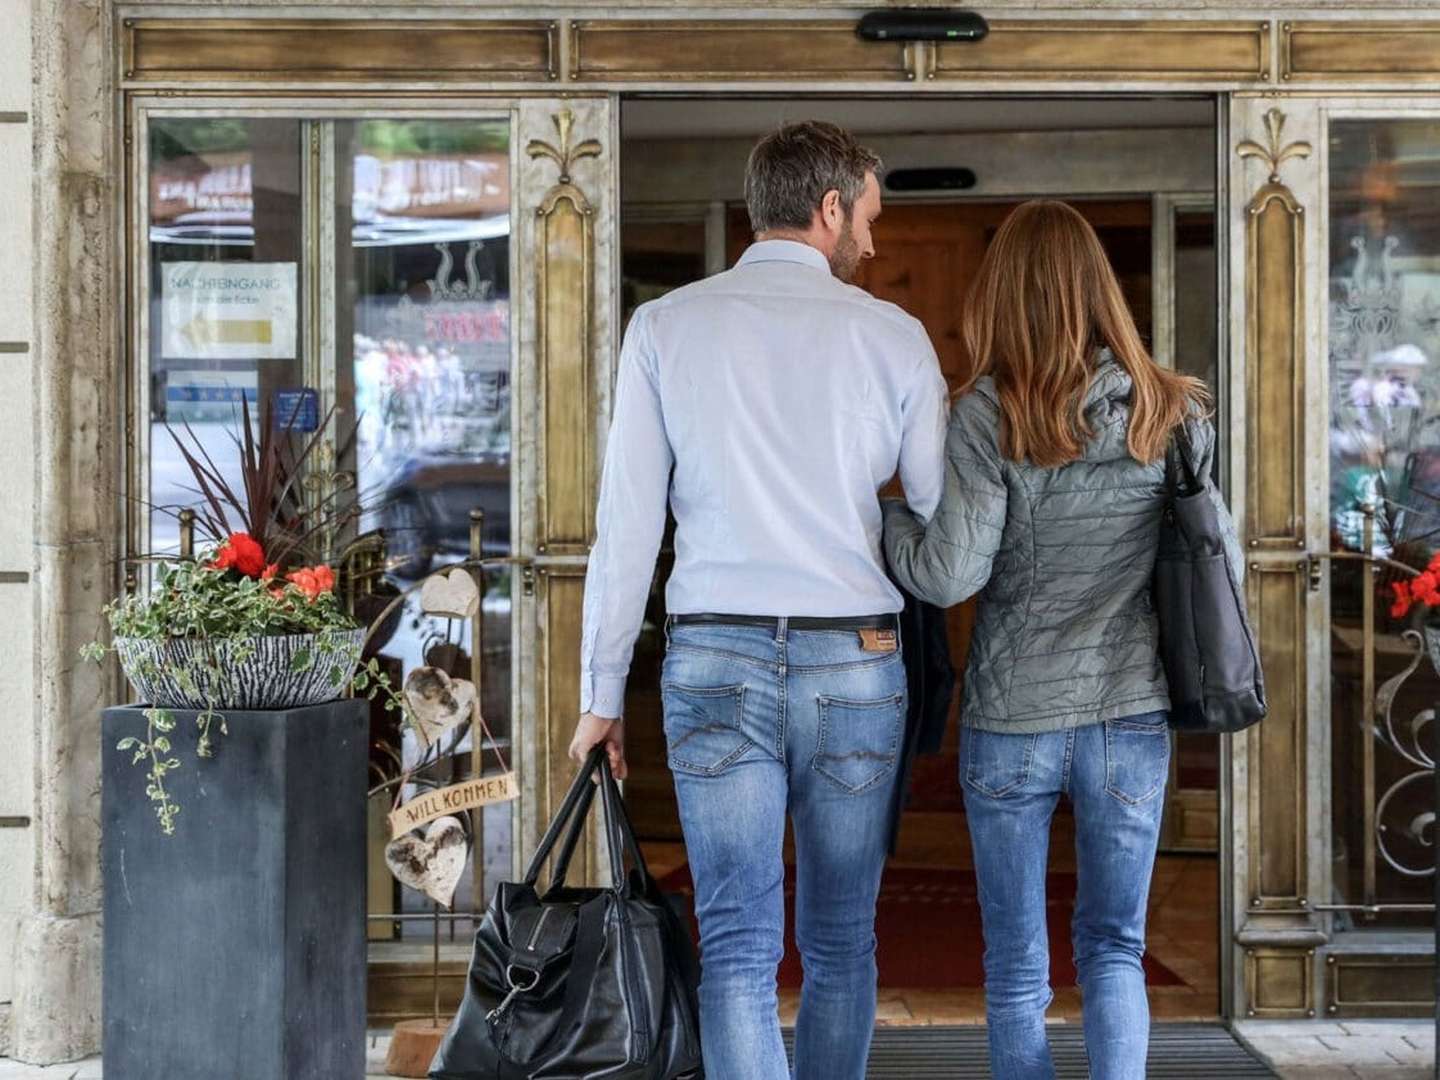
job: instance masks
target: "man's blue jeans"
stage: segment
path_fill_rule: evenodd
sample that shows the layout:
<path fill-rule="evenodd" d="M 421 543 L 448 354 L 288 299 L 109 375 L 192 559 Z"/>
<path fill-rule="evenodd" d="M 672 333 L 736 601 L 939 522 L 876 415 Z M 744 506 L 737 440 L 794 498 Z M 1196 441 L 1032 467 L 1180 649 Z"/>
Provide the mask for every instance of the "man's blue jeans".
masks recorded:
<path fill-rule="evenodd" d="M 863 1080 L 874 1022 L 876 999 L 874 914 L 888 838 L 889 815 L 904 731 L 906 681 L 900 652 L 863 652 L 857 631 L 789 630 L 782 620 L 780 628 L 691 624 L 672 626 L 662 680 L 665 733 L 692 875 L 701 940 L 701 1023 L 706 1080 L 781 1080 L 790 1075 L 779 1028 L 776 988 L 784 931 L 784 838 L 787 813 L 793 820 L 797 877 L 796 935 L 805 975 L 796 1029 L 795 1076 L 799 1080 Z"/>
<path fill-rule="evenodd" d="M 1157 712 L 1060 731 L 1026 735 L 964 729 L 961 772 L 984 925 L 987 1019 L 992 1073 L 997 1080 L 1051 1080 L 1055 1075 L 1043 1017 L 1051 999 L 1046 912 L 1046 876 L 1051 818 L 1061 792 L 1069 794 L 1075 817 L 1078 893 L 1072 930 L 1076 966 L 1082 991 L 1084 1032 L 1092 1080 L 1144 1080 L 1150 1017 L 1142 967 L 1148 894 L 1158 838 L 1170 749 L 1166 713 Z"/>

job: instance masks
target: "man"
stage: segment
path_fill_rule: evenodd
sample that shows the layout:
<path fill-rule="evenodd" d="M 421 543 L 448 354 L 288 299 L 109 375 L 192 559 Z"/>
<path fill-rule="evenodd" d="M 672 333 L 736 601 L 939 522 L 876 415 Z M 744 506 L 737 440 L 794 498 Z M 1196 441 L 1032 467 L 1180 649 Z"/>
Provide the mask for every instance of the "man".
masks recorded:
<path fill-rule="evenodd" d="M 695 891 L 702 952 L 701 1023 L 706 1080 L 785 1080 L 789 1075 L 777 1017 L 776 971 L 783 954 L 785 819 L 793 819 L 796 861 L 796 936 L 806 970 L 796 1031 L 795 1076 L 801 1080 L 863 1080 L 873 1026 L 876 990 L 874 912 L 888 835 L 906 693 L 895 618 L 903 600 L 882 569 L 879 489 L 898 470 L 913 510 L 925 517 L 934 510 L 941 490 L 946 391 L 933 348 L 918 321 L 846 282 L 873 252 L 870 228 L 879 213 L 878 158 L 833 124 L 810 122 L 785 126 L 756 145 L 747 166 L 746 197 L 755 240 L 733 269 L 639 307 L 625 335 L 585 598 L 580 718 L 570 752 L 577 761 L 603 742 L 616 777 L 624 778 L 623 691 L 666 519 L 667 494 L 676 520 L 674 571 L 667 585 L 667 651 L 662 680 L 665 731 Z"/>

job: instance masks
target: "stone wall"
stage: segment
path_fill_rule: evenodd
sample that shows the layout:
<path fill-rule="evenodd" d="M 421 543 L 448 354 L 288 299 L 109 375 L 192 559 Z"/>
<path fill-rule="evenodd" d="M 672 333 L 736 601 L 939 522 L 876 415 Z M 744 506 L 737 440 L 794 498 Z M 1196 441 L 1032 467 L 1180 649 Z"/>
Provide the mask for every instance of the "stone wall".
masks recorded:
<path fill-rule="evenodd" d="M 0 584 L 0 655 L 8 660 L 0 669 L 0 694 L 7 706 L 0 713 L 0 817 L 33 819 L 34 697 L 32 598 L 34 476 L 32 398 L 32 259 L 31 152 L 32 130 L 30 0 L 0 0 L 0 86 L 0 160 L 7 164 L 0 172 L 0 247 L 6 267 L 0 292 L 0 400 L 7 404 L 8 419 L 0 428 L 0 572 L 7 576 Z M 7 1053 L 10 1040 L 10 1003 L 14 996 L 14 967 L 12 959 L 20 924 L 31 908 L 33 829 L 16 824 L 0 827 L 0 1053 Z"/>
<path fill-rule="evenodd" d="M 23 108 L 29 122 L 0 126 L 0 246 L 7 258 L 6 288 L 0 292 L 0 339 L 24 342 L 26 352 L 0 355 L 0 399 L 8 406 L 0 431 L 0 569 L 29 572 L 28 585 L 3 584 L 6 616 L 0 622 L 0 689 L 8 706 L 0 716 L 0 813 L 30 816 L 29 829 L 0 829 L 0 1000 L 12 1001 L 8 1053 L 33 1063 L 69 1060 L 94 1051 L 99 1043 L 99 706 L 113 696 L 105 672 L 78 659 L 78 648 L 95 635 L 100 607 L 116 583 L 117 440 L 115 194 L 109 5 L 103 0 L 0 0 L 0 109 Z"/>

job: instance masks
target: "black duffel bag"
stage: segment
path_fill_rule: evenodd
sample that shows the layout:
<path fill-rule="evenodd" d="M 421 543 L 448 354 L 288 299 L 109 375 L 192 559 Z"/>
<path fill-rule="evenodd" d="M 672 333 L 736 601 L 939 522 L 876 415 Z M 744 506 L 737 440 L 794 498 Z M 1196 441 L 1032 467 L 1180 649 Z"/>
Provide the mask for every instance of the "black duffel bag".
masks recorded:
<path fill-rule="evenodd" d="M 501 883 L 478 930 L 463 1002 L 430 1067 L 430 1080 L 675 1080 L 702 1076 L 698 1026 L 698 963 L 690 937 L 648 872 L 602 746 L 590 754 L 546 833 L 522 882 Z M 564 883 L 569 864 L 582 837 L 597 788 L 605 805 L 603 836 L 613 884 L 603 888 L 571 888 Z M 537 888 L 540 870 L 559 842 L 550 884 L 542 893 Z"/>
<path fill-rule="evenodd" d="M 1161 655 L 1171 697 L 1170 725 L 1183 732 L 1219 734 L 1240 731 L 1261 720 L 1267 712 L 1263 675 L 1244 600 L 1226 552 L 1217 495 L 1212 493 L 1210 477 L 1197 475 L 1184 446 L 1184 434 L 1177 432 L 1167 451 L 1164 501 L 1152 591 L 1159 624 Z"/>

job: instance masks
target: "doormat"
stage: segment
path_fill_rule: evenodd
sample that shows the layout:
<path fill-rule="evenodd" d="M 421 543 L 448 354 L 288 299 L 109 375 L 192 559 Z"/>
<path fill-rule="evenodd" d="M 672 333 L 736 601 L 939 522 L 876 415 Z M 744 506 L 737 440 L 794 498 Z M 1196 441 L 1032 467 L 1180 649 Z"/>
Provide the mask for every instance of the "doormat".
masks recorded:
<path fill-rule="evenodd" d="M 867 1080 L 990 1080 L 987 1058 L 986 1029 L 981 1025 L 912 1027 L 878 1026 L 872 1044 Z M 1218 1024 L 1172 1023 L 1152 1026 L 1146 1080 L 1277 1080 L 1277 1075 Z M 1089 1073 L 1079 1024 L 1052 1024 L 1047 1026 L 1058 1080 L 1086 1080 Z M 793 1029 L 784 1030 L 787 1050 L 793 1050 Z"/>
<path fill-rule="evenodd" d="M 893 867 L 886 867 L 877 908 L 879 986 L 883 989 L 962 989 L 983 987 L 983 942 L 976 881 L 970 870 Z M 1070 929 L 1077 887 L 1074 873 L 1048 874 L 1048 920 L 1052 987 L 1075 986 Z M 801 963 L 794 941 L 794 866 L 785 867 L 786 931 L 785 956 L 779 971 L 779 984 L 783 989 L 801 986 Z M 693 884 L 687 863 L 660 879 L 661 891 L 684 898 L 683 909 L 689 919 L 692 935 L 699 937 L 693 915 Z M 1147 982 L 1151 986 L 1184 986 L 1184 980 L 1148 954 L 1143 961 Z"/>

